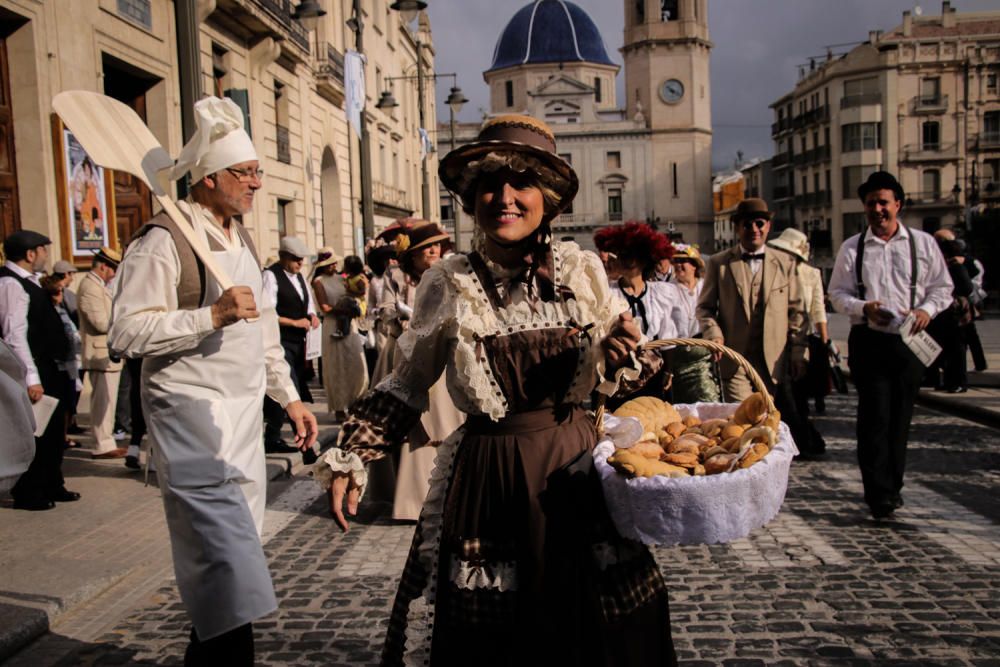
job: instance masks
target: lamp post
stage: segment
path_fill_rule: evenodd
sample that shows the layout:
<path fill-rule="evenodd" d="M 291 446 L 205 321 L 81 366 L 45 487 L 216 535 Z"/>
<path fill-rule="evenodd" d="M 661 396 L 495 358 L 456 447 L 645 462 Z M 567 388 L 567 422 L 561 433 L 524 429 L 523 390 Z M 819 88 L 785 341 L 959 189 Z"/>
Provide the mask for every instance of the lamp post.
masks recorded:
<path fill-rule="evenodd" d="M 423 45 L 418 34 L 414 34 L 417 74 L 419 127 L 426 132 L 424 104 L 424 78 L 422 60 L 422 51 Z M 404 22 L 408 27 L 416 17 L 418 13 L 427 7 L 427 3 L 423 0 L 397 0 L 390 5 L 390 9 L 400 12 Z M 422 207 L 422 217 L 428 220 L 430 207 L 429 181 L 427 161 L 427 151 L 424 151 L 424 155 L 421 161 L 422 169 L 421 201 Z"/>
<path fill-rule="evenodd" d="M 372 195 L 371 160 L 371 153 L 365 108 L 367 95 L 363 91 L 362 104 L 360 116 L 360 189 L 362 216 L 363 243 L 375 236 L 374 225 L 374 208 Z M 364 25 L 362 19 L 361 0 L 353 0 L 352 7 L 352 16 L 346 23 L 349 29 L 355 33 L 355 48 L 358 54 L 364 54 L 363 37 Z"/>
<path fill-rule="evenodd" d="M 453 84 L 446 102 L 449 108 L 450 148 L 454 151 L 455 145 L 455 116 L 468 100 L 457 84 L 457 75 L 453 73 L 436 73 L 428 76 L 433 81 L 442 78 L 451 78 Z M 389 77 L 384 80 L 390 83 L 400 80 L 418 80 L 418 99 L 419 115 L 422 125 L 424 116 L 424 97 L 420 91 L 421 83 L 425 77 L 420 72 L 418 64 L 418 74 L 414 76 Z M 381 93 L 379 101 L 375 105 L 377 109 L 387 110 L 399 106 L 390 89 Z M 429 181 L 425 157 L 423 172 L 422 194 L 424 198 L 423 205 L 423 215 L 427 219 L 429 208 Z M 460 251 L 460 233 L 455 198 L 451 196 L 455 228 L 455 249 Z"/>

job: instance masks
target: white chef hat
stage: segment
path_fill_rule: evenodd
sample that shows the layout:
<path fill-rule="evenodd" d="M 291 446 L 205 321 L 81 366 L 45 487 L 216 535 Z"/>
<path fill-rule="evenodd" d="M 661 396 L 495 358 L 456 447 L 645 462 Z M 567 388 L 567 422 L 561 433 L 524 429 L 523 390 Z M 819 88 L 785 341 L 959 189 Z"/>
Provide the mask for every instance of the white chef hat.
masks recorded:
<path fill-rule="evenodd" d="M 244 118 L 241 109 L 230 99 L 211 96 L 198 101 L 194 106 L 196 129 L 195 133 L 183 148 L 171 172 L 171 179 L 179 179 L 190 170 L 192 183 L 199 181 L 205 176 L 239 163 L 259 159 L 251 139 L 244 129 Z"/>

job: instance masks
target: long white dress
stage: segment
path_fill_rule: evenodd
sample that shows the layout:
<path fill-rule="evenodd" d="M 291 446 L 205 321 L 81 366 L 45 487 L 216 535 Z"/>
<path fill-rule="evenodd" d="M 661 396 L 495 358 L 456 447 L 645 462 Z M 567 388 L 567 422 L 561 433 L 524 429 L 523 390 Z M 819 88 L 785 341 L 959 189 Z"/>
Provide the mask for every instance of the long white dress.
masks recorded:
<path fill-rule="evenodd" d="M 242 321 L 215 331 L 210 307 L 222 293 L 219 285 L 207 275 L 202 307 L 194 310 L 178 310 L 176 291 L 181 266 L 170 233 L 156 227 L 129 246 L 119 271 L 109 338 L 110 347 L 131 358 L 143 357 L 142 399 L 167 518 L 178 588 L 200 639 L 210 639 L 275 611 L 277 604 L 260 538 L 263 525 L 267 483 L 263 446 L 262 404 L 265 393 L 283 406 L 298 399 L 280 343 L 275 305 L 263 297 L 260 266 L 235 232 L 230 239 L 205 210 L 197 204 L 179 203 L 200 234 L 224 249 L 212 254 L 236 285 L 251 287 L 261 316 L 256 322 Z"/>
<path fill-rule="evenodd" d="M 327 410 L 332 411 L 346 411 L 352 403 L 364 393 L 368 386 L 368 373 L 364 350 L 364 340 L 358 331 L 357 321 L 352 318 L 350 332 L 344 336 L 334 335 L 339 333 L 337 318 L 330 312 L 323 317 L 322 336 L 322 358 L 324 387 L 327 398 Z M 347 293 L 342 278 L 338 275 L 326 275 L 319 278 L 327 304 L 334 305 Z"/>

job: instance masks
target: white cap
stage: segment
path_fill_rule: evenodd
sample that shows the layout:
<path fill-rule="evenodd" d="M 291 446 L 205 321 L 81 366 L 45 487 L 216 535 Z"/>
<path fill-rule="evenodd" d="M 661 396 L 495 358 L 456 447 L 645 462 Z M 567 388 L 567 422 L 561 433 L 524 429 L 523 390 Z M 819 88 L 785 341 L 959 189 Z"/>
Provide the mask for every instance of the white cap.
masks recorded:
<path fill-rule="evenodd" d="M 279 252 L 286 253 L 295 257 L 302 258 L 308 257 L 310 254 L 305 243 L 297 237 L 293 236 L 286 236 L 280 239 L 279 248 Z"/>
<path fill-rule="evenodd" d="M 192 183 L 199 181 L 205 176 L 242 162 L 257 160 L 258 156 L 250 138 L 244 129 L 244 118 L 241 109 L 229 98 L 221 99 L 213 96 L 199 100 L 194 106 L 197 130 L 182 150 L 171 172 L 171 178 L 177 180 L 190 170 Z"/>

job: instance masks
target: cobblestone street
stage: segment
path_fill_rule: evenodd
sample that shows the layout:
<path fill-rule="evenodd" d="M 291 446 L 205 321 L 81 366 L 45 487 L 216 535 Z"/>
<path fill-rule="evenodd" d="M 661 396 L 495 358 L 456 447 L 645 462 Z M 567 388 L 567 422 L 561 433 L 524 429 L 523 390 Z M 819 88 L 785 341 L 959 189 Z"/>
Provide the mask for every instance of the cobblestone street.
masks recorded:
<path fill-rule="evenodd" d="M 655 550 L 670 587 L 675 644 L 685 665 L 843 664 L 1000 665 L 1000 496 L 996 493 L 1000 466 L 996 430 L 919 408 L 913 425 L 904 507 L 893 521 L 875 522 L 867 515 L 853 453 L 853 395 L 829 400 L 827 415 L 816 420 L 831 449 L 827 461 L 793 464 L 786 502 L 778 518 L 746 539 L 726 545 L 662 548 Z M 297 477 L 272 483 L 266 541 L 281 611 L 255 624 L 259 664 L 374 665 L 412 529 L 389 521 L 378 511 L 366 506 L 348 534 L 341 534 L 327 515 L 324 499 L 309 478 Z M 49 633 L 6 663 L 13 666 L 128 664 L 180 665 L 189 624 L 167 570 L 165 577 L 124 581 L 58 619 Z M 161 526 L 157 537 L 162 565 L 168 564 Z M 145 520 L 162 523 L 162 517 L 149 513 Z M 125 593 L 133 605 L 123 609 Z"/>

